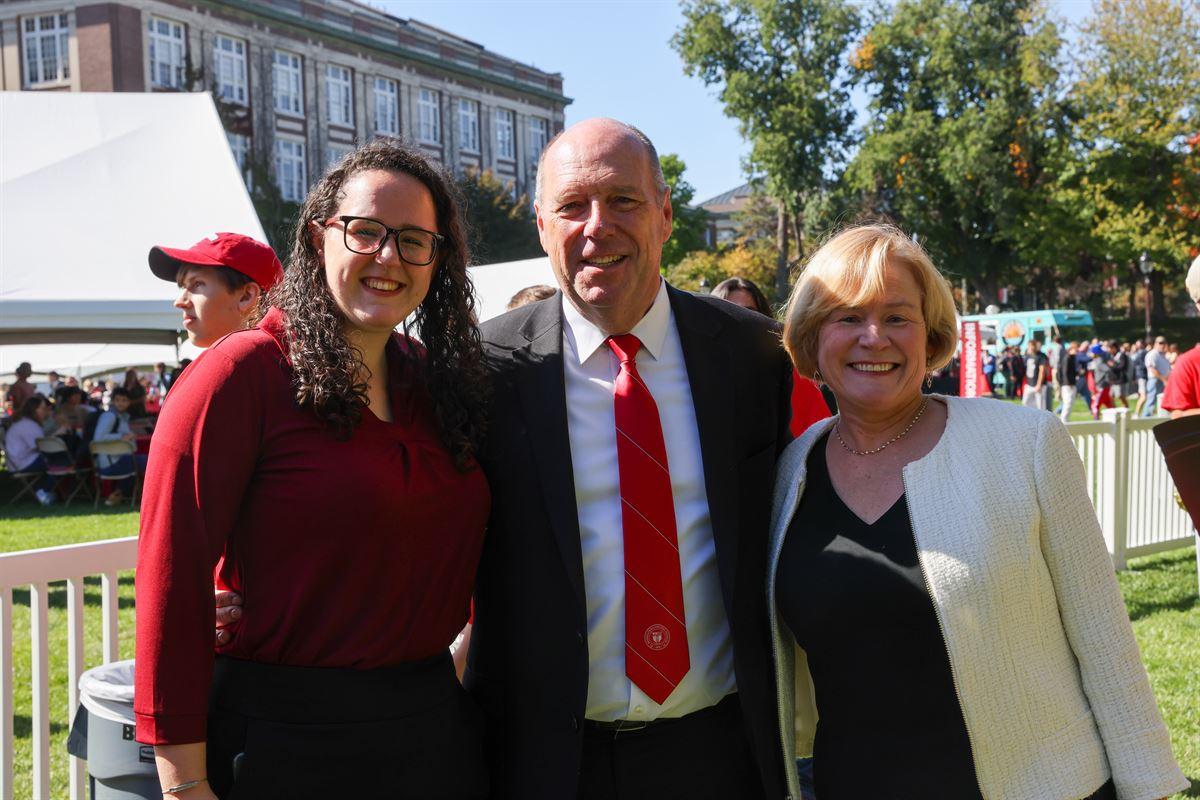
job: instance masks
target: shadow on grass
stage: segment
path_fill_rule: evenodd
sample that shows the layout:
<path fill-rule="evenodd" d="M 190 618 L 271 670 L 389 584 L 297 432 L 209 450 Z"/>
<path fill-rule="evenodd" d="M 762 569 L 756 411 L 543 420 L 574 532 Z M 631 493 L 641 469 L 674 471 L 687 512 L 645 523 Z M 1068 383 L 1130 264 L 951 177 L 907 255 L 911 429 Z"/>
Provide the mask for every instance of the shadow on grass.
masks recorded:
<path fill-rule="evenodd" d="M 13 718 L 13 731 L 14 739 L 30 739 L 32 736 L 32 721 L 31 716 L 27 715 L 16 714 Z M 52 720 L 49 725 L 49 729 L 52 736 L 66 733 L 68 729 L 67 723 L 57 722 Z"/>
<path fill-rule="evenodd" d="M 1192 778 L 1188 778 L 1191 783 L 1190 788 L 1184 792 L 1182 796 L 1186 798 L 1200 798 L 1200 779 Z"/>
<path fill-rule="evenodd" d="M 66 581 L 58 581 L 50 584 L 47 598 L 48 608 L 65 609 L 67 605 Z M 85 588 L 83 597 L 85 607 L 102 607 L 102 597 L 99 591 L 88 591 L 88 587 L 99 587 L 101 583 L 100 576 L 84 577 Z M 30 607 L 30 589 L 15 589 L 13 591 L 13 606 Z M 134 607 L 134 598 L 118 596 L 117 601 L 119 609 L 128 609 Z M 120 575 L 118 579 L 118 587 L 125 586 L 131 586 L 135 583 L 132 575 Z"/>
<path fill-rule="evenodd" d="M 1175 611 L 1186 612 L 1197 606 L 1199 602 L 1196 597 L 1184 598 L 1155 603 L 1128 603 L 1130 621 L 1137 621 L 1145 617 L 1152 616 L 1163 611 Z"/>
<path fill-rule="evenodd" d="M 98 508 L 93 508 L 91 501 L 82 501 L 78 499 L 68 507 L 58 503 L 52 506 L 46 507 L 36 503 L 19 502 L 15 505 L 8 505 L 8 497 L 0 497 L 0 519 L 11 520 L 67 520 L 104 514 L 117 515 L 137 511 L 137 507 L 130 507 L 126 502 L 113 507 L 107 507 L 102 502 Z"/>
<path fill-rule="evenodd" d="M 1195 592 L 1195 556 L 1191 547 L 1131 564 L 1127 569 L 1128 579 L 1122 582 L 1127 609 L 1132 622 L 1165 611 L 1187 612 L 1200 605 L 1200 599 Z M 1177 581 L 1176 576 L 1181 576 L 1184 580 Z"/>
<path fill-rule="evenodd" d="M 132 507 L 126 502 L 110 508 L 105 506 L 102 499 L 98 508 L 93 508 L 93 500 L 89 497 L 85 498 L 82 491 L 69 506 L 64 506 L 62 496 L 57 503 L 49 507 L 41 506 L 32 495 L 26 495 L 14 504 L 9 504 L 19 491 L 19 486 L 7 471 L 0 472 L 0 518 L 14 520 L 71 518 L 109 512 L 114 514 L 125 513 L 138 510 L 136 506 Z"/>

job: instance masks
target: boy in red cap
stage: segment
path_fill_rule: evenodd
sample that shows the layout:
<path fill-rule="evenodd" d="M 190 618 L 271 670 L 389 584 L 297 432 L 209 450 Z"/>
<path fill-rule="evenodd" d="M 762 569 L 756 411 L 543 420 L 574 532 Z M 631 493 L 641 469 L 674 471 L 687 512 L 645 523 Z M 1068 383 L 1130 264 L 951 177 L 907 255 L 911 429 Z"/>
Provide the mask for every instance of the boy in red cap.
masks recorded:
<path fill-rule="evenodd" d="M 175 282 L 182 290 L 173 305 L 183 311 L 183 325 L 191 342 L 204 349 L 231 332 L 256 324 L 261 314 L 260 305 L 265 294 L 282 276 L 282 267 L 273 250 L 267 245 L 241 234 L 221 232 L 200 241 L 188 249 L 176 249 L 159 246 L 151 248 L 148 258 L 150 269 L 159 278 Z"/>

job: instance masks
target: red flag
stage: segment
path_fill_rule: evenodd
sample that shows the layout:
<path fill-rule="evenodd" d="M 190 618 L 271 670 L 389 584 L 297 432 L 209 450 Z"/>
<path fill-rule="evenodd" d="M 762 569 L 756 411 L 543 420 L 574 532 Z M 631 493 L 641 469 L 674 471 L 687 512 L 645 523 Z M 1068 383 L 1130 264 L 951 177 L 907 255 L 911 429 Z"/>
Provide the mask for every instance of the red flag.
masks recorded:
<path fill-rule="evenodd" d="M 962 321 L 961 326 L 961 342 L 960 381 L 959 394 L 963 397 L 979 397 L 990 393 L 982 370 L 980 329 L 978 321 Z"/>

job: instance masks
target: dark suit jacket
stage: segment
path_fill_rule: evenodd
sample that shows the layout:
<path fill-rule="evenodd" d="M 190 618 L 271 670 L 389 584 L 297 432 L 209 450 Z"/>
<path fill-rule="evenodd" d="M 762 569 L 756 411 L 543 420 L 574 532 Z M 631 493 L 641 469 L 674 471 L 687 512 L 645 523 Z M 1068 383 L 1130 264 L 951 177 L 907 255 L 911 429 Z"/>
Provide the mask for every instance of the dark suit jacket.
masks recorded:
<path fill-rule="evenodd" d="M 565 402 L 561 294 L 486 322 L 482 329 L 494 386 L 488 438 L 480 457 L 490 482 L 494 501 L 477 582 L 472 640 L 464 681 L 485 712 L 494 797 L 518 800 L 567 800 L 575 796 L 580 767 L 588 672 L 585 590 Z M 731 625 L 737 683 L 750 738 L 770 799 L 785 795 L 765 594 L 768 525 L 777 454 L 787 445 L 791 372 L 774 322 L 725 301 L 667 289 L 681 341 L 695 407 L 724 604 Z"/>

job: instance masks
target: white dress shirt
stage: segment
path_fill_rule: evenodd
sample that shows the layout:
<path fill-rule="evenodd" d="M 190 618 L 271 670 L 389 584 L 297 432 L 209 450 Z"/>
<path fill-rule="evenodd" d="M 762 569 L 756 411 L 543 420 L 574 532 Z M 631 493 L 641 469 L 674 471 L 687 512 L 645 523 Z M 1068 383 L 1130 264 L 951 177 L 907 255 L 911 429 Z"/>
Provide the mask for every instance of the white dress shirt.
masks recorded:
<path fill-rule="evenodd" d="M 588 619 L 589 679 L 585 717 L 594 720 L 651 720 L 662 717 L 677 717 L 711 706 L 736 689 L 729 626 L 723 603 L 704 477 L 699 433 L 682 347 L 664 282 L 651 308 L 631 332 L 643 343 L 636 360 L 638 372 L 652 393 L 659 410 L 673 491 L 691 669 L 662 706 L 652 701 L 625 674 L 624 552 L 614 411 L 614 387 L 620 364 L 606 344 L 606 334 L 586 319 L 564 298 L 563 352 L 569 433 L 580 532 Z"/>

